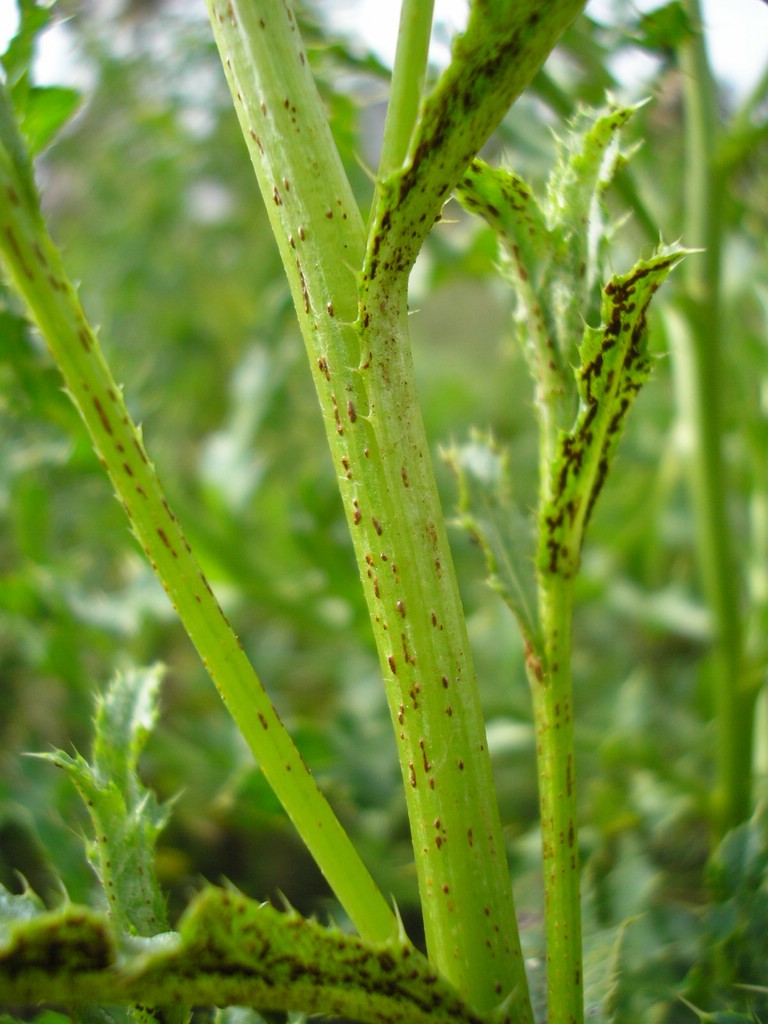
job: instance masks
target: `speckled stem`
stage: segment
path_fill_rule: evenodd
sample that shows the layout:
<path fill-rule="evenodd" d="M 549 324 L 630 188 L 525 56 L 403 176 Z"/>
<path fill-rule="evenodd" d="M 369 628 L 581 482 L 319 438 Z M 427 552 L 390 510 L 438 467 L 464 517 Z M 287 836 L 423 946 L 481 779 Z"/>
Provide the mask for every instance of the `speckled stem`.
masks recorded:
<path fill-rule="evenodd" d="M 289 279 L 311 365 L 374 628 L 403 770 L 430 958 L 467 1000 L 485 1010 L 512 994 L 517 1018 L 528 1024 L 531 1013 L 485 736 L 463 615 L 415 389 L 407 326 L 407 280 L 411 265 L 441 205 L 469 161 L 540 64 L 562 30 L 584 5 L 576 0 L 561 0 L 542 9 L 540 3 L 502 0 L 474 6 L 467 33 L 455 47 L 456 62 L 423 108 L 404 166 L 378 184 L 376 209 L 367 240 L 309 70 L 290 5 L 282 0 L 266 0 L 257 6 L 242 0 L 207 0 L 224 67 Z"/>
<path fill-rule="evenodd" d="M 549 1024 L 581 1024 L 584 1018 L 582 950 L 577 811 L 573 724 L 574 715 L 571 668 L 573 581 L 554 574 L 540 574 L 539 606 L 542 635 L 542 658 L 529 649 L 527 653 L 527 668 L 532 694 L 536 728 L 545 906 L 548 1013 Z"/>
<path fill-rule="evenodd" d="M 74 289 L 64 271 L 58 251 L 50 239 L 41 218 L 30 173 L 13 127 L 9 103 L 0 85 L 0 254 L 13 282 L 46 341 L 89 432 L 102 465 L 108 473 L 137 537 L 220 693 L 267 778 L 360 934 L 374 941 L 386 941 L 397 929 L 394 915 L 365 868 L 282 723 L 194 557 L 147 456 L 140 431 L 134 425 Z"/>
<path fill-rule="evenodd" d="M 521 1019 L 531 1014 L 472 659 L 414 385 L 407 325 L 407 276 L 426 235 L 465 168 L 583 4 L 569 0 L 548 4 L 498 1 L 472 5 L 467 31 L 454 43 L 452 64 L 423 106 L 405 166 L 379 182 L 360 286 L 361 365 L 365 374 L 368 414 L 387 481 L 381 500 L 384 552 L 399 571 L 381 574 L 373 547 L 368 594 L 381 650 L 388 652 L 385 675 L 403 767 L 430 955 L 460 990 L 479 1006 L 488 1006 L 508 990 L 519 997 Z"/>
<path fill-rule="evenodd" d="M 364 263 L 365 235 L 307 66 L 290 7 L 277 0 L 259 5 L 208 0 L 217 41 L 292 288 L 314 376 L 374 628 L 396 733 L 408 802 L 430 957 L 467 1000 L 485 1010 L 515 991 L 521 1023 L 531 1019 L 504 850 L 464 622 L 414 385 L 406 323 L 407 270 L 399 274 L 388 299 L 354 326 L 358 297 L 354 268 Z"/>
<path fill-rule="evenodd" d="M 522 999 L 519 1019 L 529 1019 L 522 961 L 507 864 L 467 632 L 414 386 L 404 306 L 395 294 L 388 309 L 380 311 L 377 327 L 364 330 L 362 337 L 373 345 L 365 357 L 368 406 L 366 447 L 377 461 L 385 484 L 375 511 L 380 530 L 366 553 L 365 585 L 381 650 L 385 653 L 384 673 L 404 777 L 422 901 L 428 949 L 435 962 L 477 1006 L 490 1005 L 513 990 Z M 363 520 L 370 508 L 360 502 Z"/>

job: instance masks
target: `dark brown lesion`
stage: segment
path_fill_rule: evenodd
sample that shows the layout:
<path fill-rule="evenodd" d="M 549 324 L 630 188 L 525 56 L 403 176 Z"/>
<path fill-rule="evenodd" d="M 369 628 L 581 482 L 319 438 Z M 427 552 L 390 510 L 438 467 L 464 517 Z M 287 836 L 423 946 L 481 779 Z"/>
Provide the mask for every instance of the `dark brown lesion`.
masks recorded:
<path fill-rule="evenodd" d="M 34 274 L 26 262 L 12 228 L 8 226 L 5 229 L 5 233 L 14 252 L 17 261 L 26 276 L 30 281 L 34 281 Z"/>
<path fill-rule="evenodd" d="M 111 424 L 98 397 L 94 397 L 93 402 L 94 408 L 95 408 L 103 429 L 107 434 L 112 435 L 113 431 Z"/>

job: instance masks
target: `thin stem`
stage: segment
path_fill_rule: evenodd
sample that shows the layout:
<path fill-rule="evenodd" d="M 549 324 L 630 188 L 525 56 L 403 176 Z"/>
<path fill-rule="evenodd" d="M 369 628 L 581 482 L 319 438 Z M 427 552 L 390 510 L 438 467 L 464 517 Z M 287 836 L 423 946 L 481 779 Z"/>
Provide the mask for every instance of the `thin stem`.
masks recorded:
<path fill-rule="evenodd" d="M 378 178 L 383 179 L 403 165 L 407 155 L 424 89 L 433 16 L 434 0 L 402 0 L 397 47 L 384 132 Z"/>
<path fill-rule="evenodd" d="M 13 281 L 45 339 L 130 520 L 134 532 L 223 699 L 268 780 L 347 913 L 365 938 L 380 942 L 392 937 L 397 927 L 394 916 L 326 800 L 286 730 L 206 580 L 165 497 L 139 431 L 130 418 L 119 386 L 113 379 L 98 342 L 44 226 L 31 182 L 14 149 L 14 140 L 0 134 L 0 251 Z M 2 127 L 9 128 L 9 104 L 0 92 L 0 115 L 6 116 Z"/>
<path fill-rule="evenodd" d="M 743 689 L 743 634 L 740 580 L 735 567 L 726 507 L 727 490 L 722 455 L 722 340 L 721 277 L 724 181 L 717 163 L 718 146 L 721 135 L 716 92 L 702 31 L 698 30 L 680 49 L 680 63 L 683 74 L 686 129 L 686 244 L 704 247 L 704 255 L 687 263 L 688 311 L 693 331 L 681 335 L 681 345 L 688 343 L 688 351 L 678 351 L 678 389 L 684 418 L 689 422 L 692 445 L 690 473 L 696 524 L 698 556 L 703 588 L 714 620 L 715 644 L 712 672 L 712 692 L 717 734 L 717 782 L 713 800 L 713 817 L 716 829 L 722 831 L 745 819 L 750 814 L 754 696 Z M 701 26 L 699 0 L 684 0 L 692 24 Z"/>
<path fill-rule="evenodd" d="M 540 578 L 540 611 L 543 640 L 543 656 L 540 660 L 529 650 L 527 665 L 533 698 L 536 731 L 546 919 L 548 1016 L 549 1024 L 579 1024 L 584 1020 L 582 949 L 574 746 L 574 716 L 571 671 L 572 644 L 573 582 L 558 575 L 551 574 Z"/>

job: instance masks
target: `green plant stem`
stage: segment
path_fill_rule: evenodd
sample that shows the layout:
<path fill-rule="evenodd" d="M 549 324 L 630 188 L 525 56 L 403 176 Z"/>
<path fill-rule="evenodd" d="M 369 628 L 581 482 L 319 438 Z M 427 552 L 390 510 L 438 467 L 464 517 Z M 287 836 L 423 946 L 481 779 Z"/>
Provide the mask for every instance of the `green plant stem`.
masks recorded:
<path fill-rule="evenodd" d="M 393 567 L 391 574 L 375 569 L 366 586 L 380 648 L 386 651 L 385 678 L 396 732 L 415 850 L 429 955 L 475 1005 L 490 1007 L 514 990 L 521 1020 L 530 1020 L 522 958 L 484 728 L 466 626 L 422 423 L 415 397 L 404 296 L 390 295 L 392 305 L 362 337 L 371 345 L 370 367 L 366 376 L 370 408 L 387 414 L 370 417 L 376 428 L 370 439 L 372 457 L 378 456 L 384 479 L 378 507 L 383 528 L 376 557 Z"/>
<path fill-rule="evenodd" d="M 355 327 L 358 297 L 354 268 L 362 266 L 366 238 L 304 55 L 290 6 L 278 0 L 260 4 L 208 0 L 214 31 L 246 139 L 292 289 L 373 624 L 395 729 L 411 824 L 430 958 L 466 999 L 480 1009 L 489 1009 L 514 992 L 516 1020 L 526 1024 L 532 1019 L 497 806 L 464 620 L 415 389 L 407 331 L 407 267 L 388 296 Z"/>
<path fill-rule="evenodd" d="M 390 653 L 383 665 L 403 766 L 430 955 L 469 999 L 480 1007 L 491 1006 L 508 987 L 517 994 L 521 1019 L 530 1020 L 530 1009 L 481 715 L 464 620 L 416 396 L 407 329 L 407 275 L 445 199 L 510 104 L 531 79 L 558 38 L 583 5 L 576 0 L 545 5 L 531 2 L 512 4 L 498 1 L 472 5 L 466 33 L 454 42 L 452 63 L 422 107 L 405 165 L 379 183 L 360 284 L 361 366 L 365 368 L 366 410 L 388 478 L 379 496 L 400 569 L 394 582 L 408 581 L 409 593 L 403 597 L 395 590 L 368 595 L 380 651 Z M 409 615 L 401 652 L 393 635 L 401 603 Z"/>
<path fill-rule="evenodd" d="M 92 438 L 96 450 L 128 515 L 132 528 L 223 699 L 271 785 L 360 934 L 374 941 L 386 941 L 397 929 L 395 918 L 317 785 L 284 726 L 208 584 L 165 497 L 139 431 L 130 418 L 120 388 L 113 379 L 98 342 L 43 223 L 17 137 L 9 136 L 10 106 L 4 93 L 0 93 L 0 242 L 0 251 L 14 284 L 45 339 Z"/>
<path fill-rule="evenodd" d="M 412 126 L 413 103 L 401 107 L 406 124 L 391 137 L 409 140 L 407 162 L 380 182 L 367 242 L 303 52 L 290 3 L 266 0 L 257 9 L 242 0 L 207 0 L 217 42 L 290 284 L 311 366 L 374 629 L 403 771 L 430 958 L 467 1000 L 487 1010 L 512 993 L 517 1020 L 527 1024 L 532 1017 L 480 707 L 463 614 L 417 398 L 407 328 L 407 275 L 451 187 L 583 4 L 580 0 L 560 0 L 543 10 L 532 0 L 511 7 L 505 0 L 473 5 L 466 34 L 454 46 L 454 61 Z"/>
<path fill-rule="evenodd" d="M 721 279 L 724 181 L 717 161 L 720 128 L 715 85 L 708 62 L 698 0 L 685 0 L 686 10 L 697 31 L 680 49 L 680 63 L 683 77 L 686 130 L 686 244 L 703 247 L 705 254 L 687 263 L 687 311 L 693 330 L 681 333 L 677 378 L 683 418 L 689 423 L 692 448 L 690 477 L 695 509 L 698 557 L 704 592 L 713 617 L 715 646 L 712 668 L 712 694 L 717 733 L 716 754 L 717 781 L 713 798 L 713 823 L 719 833 L 750 816 L 754 693 L 745 687 L 740 579 L 734 563 L 726 506 L 727 490 L 722 453 L 722 336 Z"/>
<path fill-rule="evenodd" d="M 540 574 L 540 616 L 543 655 L 540 659 L 529 649 L 527 664 L 533 699 L 536 733 L 546 920 L 548 1024 L 579 1024 L 584 1020 L 582 948 L 576 790 L 575 777 L 572 679 L 571 674 L 573 595 L 573 581 L 556 574 Z"/>
<path fill-rule="evenodd" d="M 434 0 L 402 0 L 397 47 L 384 132 L 378 177 L 381 181 L 401 166 L 406 158 L 423 94 L 433 16 Z"/>

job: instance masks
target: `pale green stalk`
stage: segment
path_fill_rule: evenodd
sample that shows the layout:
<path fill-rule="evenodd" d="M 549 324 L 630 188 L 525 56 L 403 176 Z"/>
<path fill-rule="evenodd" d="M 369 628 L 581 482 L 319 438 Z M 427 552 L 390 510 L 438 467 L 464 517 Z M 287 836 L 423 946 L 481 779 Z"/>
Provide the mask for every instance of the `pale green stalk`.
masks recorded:
<path fill-rule="evenodd" d="M 382 498 L 391 500 L 390 522 L 403 525 L 399 566 L 407 564 L 415 582 L 400 572 L 412 595 L 402 599 L 411 617 L 402 658 L 395 649 L 387 680 L 404 767 L 408 766 L 406 785 L 429 950 L 440 968 L 473 984 L 477 1005 L 487 1005 L 502 992 L 505 973 L 521 995 L 525 982 L 486 744 L 466 630 L 415 392 L 407 330 L 407 275 L 450 190 L 511 103 L 532 77 L 560 33 L 584 5 L 572 2 L 553 3 L 543 10 L 538 3 L 472 5 L 466 33 L 454 42 L 452 64 L 424 103 L 405 166 L 379 182 L 361 283 L 361 343 L 371 410 L 386 412 L 375 422 L 387 480 Z M 398 595 L 396 590 L 376 616 L 380 650 L 397 622 Z M 527 998 L 519 1013 L 531 1014 Z"/>
<path fill-rule="evenodd" d="M 12 280 L 49 347 L 92 438 L 95 449 L 116 490 L 136 535 L 221 695 L 268 780 L 351 919 L 363 936 L 379 942 L 388 939 L 397 928 L 393 913 L 375 885 L 288 734 L 204 576 L 163 493 L 139 431 L 133 423 L 76 294 L 63 269 L 59 253 L 47 234 L 18 138 L 12 132 L 10 108 L 4 92 L 0 91 L 0 251 Z"/>
<path fill-rule="evenodd" d="M 407 338 L 405 302 L 397 303 L 394 321 L 380 310 L 362 332 L 364 350 L 353 324 L 358 306 L 354 269 L 363 263 L 365 237 L 359 215 L 332 141 L 289 7 L 280 0 L 263 3 L 257 12 L 251 3 L 208 1 L 217 41 L 291 286 L 320 401 L 350 529 L 374 625 L 396 733 L 409 810 L 431 960 L 468 1000 L 485 1010 L 515 990 L 522 1007 L 527 1007 L 527 992 L 490 769 L 461 606 L 415 392 Z M 521 1008 L 520 1021 L 530 1021 L 530 1012 Z M 403 292 L 408 280 L 401 273 L 398 285 Z M 391 362 L 381 359 L 382 351 L 391 351 Z"/>
<path fill-rule="evenodd" d="M 433 15 L 434 0 L 402 0 L 397 49 L 390 90 L 378 176 L 381 181 L 401 166 L 405 160 L 417 118 L 419 107 L 423 96 Z"/>
<path fill-rule="evenodd" d="M 750 816 L 751 798 L 754 690 L 745 679 L 741 578 L 736 570 L 726 506 L 727 494 L 722 449 L 722 288 L 721 284 L 724 180 L 718 164 L 718 147 L 722 134 L 714 85 L 702 30 L 699 0 L 684 0 L 687 13 L 696 30 L 680 51 L 686 122 L 685 243 L 705 249 L 703 255 L 689 262 L 687 269 L 689 331 L 678 332 L 677 385 L 682 414 L 691 429 L 691 479 L 699 565 L 704 592 L 712 614 L 715 644 L 711 676 L 716 733 L 716 782 L 712 811 L 716 830 L 723 831 Z"/>

